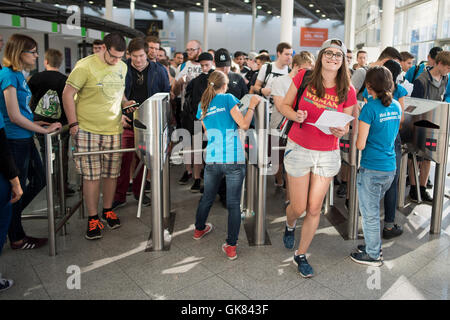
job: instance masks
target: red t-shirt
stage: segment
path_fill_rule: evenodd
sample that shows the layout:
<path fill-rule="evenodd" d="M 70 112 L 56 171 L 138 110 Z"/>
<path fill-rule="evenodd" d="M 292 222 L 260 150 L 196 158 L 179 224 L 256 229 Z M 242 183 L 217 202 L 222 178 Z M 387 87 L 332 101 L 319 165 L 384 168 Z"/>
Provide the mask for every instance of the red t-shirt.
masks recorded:
<path fill-rule="evenodd" d="M 356 92 L 353 86 L 351 84 L 346 101 L 338 105 L 338 98 L 336 90 L 336 87 L 325 89 L 325 94 L 324 98 L 320 98 L 315 95 L 316 90 L 312 87 L 310 93 L 308 86 L 304 91 L 299 104 L 299 110 L 306 110 L 308 115 L 303 123 L 301 129 L 299 124 L 295 122 L 289 131 L 288 138 L 306 149 L 321 151 L 330 151 L 338 149 L 338 139 L 333 135 L 327 135 L 314 126 L 307 124 L 306 122 L 315 123 L 324 110 L 343 112 L 344 109 L 357 104 Z M 298 89 L 301 85 L 306 70 L 300 70 L 298 74 L 293 78 L 293 82 Z M 296 100 L 292 108 L 294 109 Z"/>

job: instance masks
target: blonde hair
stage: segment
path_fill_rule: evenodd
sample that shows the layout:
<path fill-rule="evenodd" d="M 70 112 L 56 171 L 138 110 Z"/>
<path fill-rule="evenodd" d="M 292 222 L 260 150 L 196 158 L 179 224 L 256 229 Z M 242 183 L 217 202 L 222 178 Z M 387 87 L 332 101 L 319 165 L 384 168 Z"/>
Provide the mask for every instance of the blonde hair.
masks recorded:
<path fill-rule="evenodd" d="M 21 54 L 25 51 L 31 50 L 35 48 L 37 49 L 37 44 L 35 40 L 30 37 L 26 35 L 20 34 L 13 34 L 8 40 L 6 44 L 4 55 L 2 62 L 4 67 L 10 67 L 14 71 L 20 71 L 27 67 L 23 62 L 21 58 Z"/>
<path fill-rule="evenodd" d="M 314 65 L 315 61 L 315 59 L 313 55 L 310 52 L 306 51 L 302 51 L 299 53 L 294 55 L 292 63 L 293 67 L 294 65 L 301 66 L 305 64 L 309 64 Z"/>
<path fill-rule="evenodd" d="M 208 85 L 201 98 L 200 104 L 202 112 L 201 121 L 205 118 L 209 105 L 213 99 L 216 95 L 218 90 L 219 90 L 228 82 L 228 78 L 226 74 L 221 71 L 215 70 L 217 71 L 212 72 L 208 78 Z"/>

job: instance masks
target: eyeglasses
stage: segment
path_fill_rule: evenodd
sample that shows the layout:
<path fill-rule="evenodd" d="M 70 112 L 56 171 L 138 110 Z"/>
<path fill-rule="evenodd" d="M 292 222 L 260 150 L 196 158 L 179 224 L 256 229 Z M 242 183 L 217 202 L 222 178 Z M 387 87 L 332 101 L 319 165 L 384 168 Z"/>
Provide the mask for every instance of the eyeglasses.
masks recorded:
<path fill-rule="evenodd" d="M 109 50 L 108 48 L 107 51 L 111 58 L 116 59 L 120 59 L 118 60 L 122 59 L 123 55 L 119 57 L 117 56 L 112 55 L 110 51 Z"/>
<path fill-rule="evenodd" d="M 38 55 L 38 53 L 35 49 L 35 51 L 23 51 L 23 53 L 29 53 L 34 55 Z"/>
<path fill-rule="evenodd" d="M 334 57 L 339 61 L 343 59 L 343 54 L 340 52 L 333 53 L 332 51 L 325 51 L 324 54 L 325 57 L 329 59 L 332 59 Z"/>
<path fill-rule="evenodd" d="M 196 51 L 200 48 L 188 48 L 187 47 L 186 52 L 191 52 Z"/>

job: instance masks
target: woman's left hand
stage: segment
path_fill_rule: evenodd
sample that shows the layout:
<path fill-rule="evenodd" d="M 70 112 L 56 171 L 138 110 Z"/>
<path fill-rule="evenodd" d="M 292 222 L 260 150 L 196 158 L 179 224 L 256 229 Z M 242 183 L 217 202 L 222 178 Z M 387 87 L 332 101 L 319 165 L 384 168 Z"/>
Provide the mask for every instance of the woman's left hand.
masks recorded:
<path fill-rule="evenodd" d="M 338 127 L 334 128 L 330 128 L 331 133 L 336 137 L 339 139 L 340 138 L 346 134 L 347 134 L 348 130 L 347 127 Z"/>

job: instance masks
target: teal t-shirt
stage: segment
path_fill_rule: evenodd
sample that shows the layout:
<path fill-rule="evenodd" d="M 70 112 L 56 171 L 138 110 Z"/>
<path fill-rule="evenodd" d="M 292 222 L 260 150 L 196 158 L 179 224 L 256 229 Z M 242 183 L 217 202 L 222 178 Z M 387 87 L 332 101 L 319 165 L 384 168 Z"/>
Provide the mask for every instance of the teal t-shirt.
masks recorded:
<path fill-rule="evenodd" d="M 396 170 L 396 157 L 394 144 L 399 128 L 401 116 L 401 106 L 397 101 L 393 100 L 390 106 L 385 107 L 379 99 L 371 99 L 364 106 L 358 119 L 370 125 L 370 127 L 365 148 L 362 152 L 361 161 L 361 166 L 367 169 L 381 171 L 391 171 Z"/>
<path fill-rule="evenodd" d="M 401 84 L 397 84 L 397 87 L 393 94 L 393 98 L 398 101 L 401 98 L 405 96 L 407 96 L 408 92 L 407 91 Z M 363 97 L 367 99 L 368 102 L 369 100 L 374 98 L 372 96 L 368 94 L 367 88 L 365 88 L 363 92 Z"/>
<path fill-rule="evenodd" d="M 32 137 L 34 133 L 11 122 L 7 112 L 5 99 L 3 91 L 10 86 L 13 86 L 17 92 L 17 98 L 21 114 L 31 121 L 33 121 L 33 113 L 30 108 L 29 104 L 32 94 L 21 71 L 13 71 L 11 68 L 5 67 L 0 70 L 0 111 L 3 117 L 5 127 L 5 131 L 8 139 L 23 139 Z"/>
<path fill-rule="evenodd" d="M 238 135 L 238 126 L 230 114 L 231 109 L 241 102 L 231 94 L 217 94 L 213 99 L 208 107 L 205 118 L 202 119 L 207 132 L 208 143 L 207 148 L 206 163 L 243 163 L 245 159 L 243 147 Z M 199 103 L 196 117 L 199 119 L 202 117 L 202 111 Z"/>

